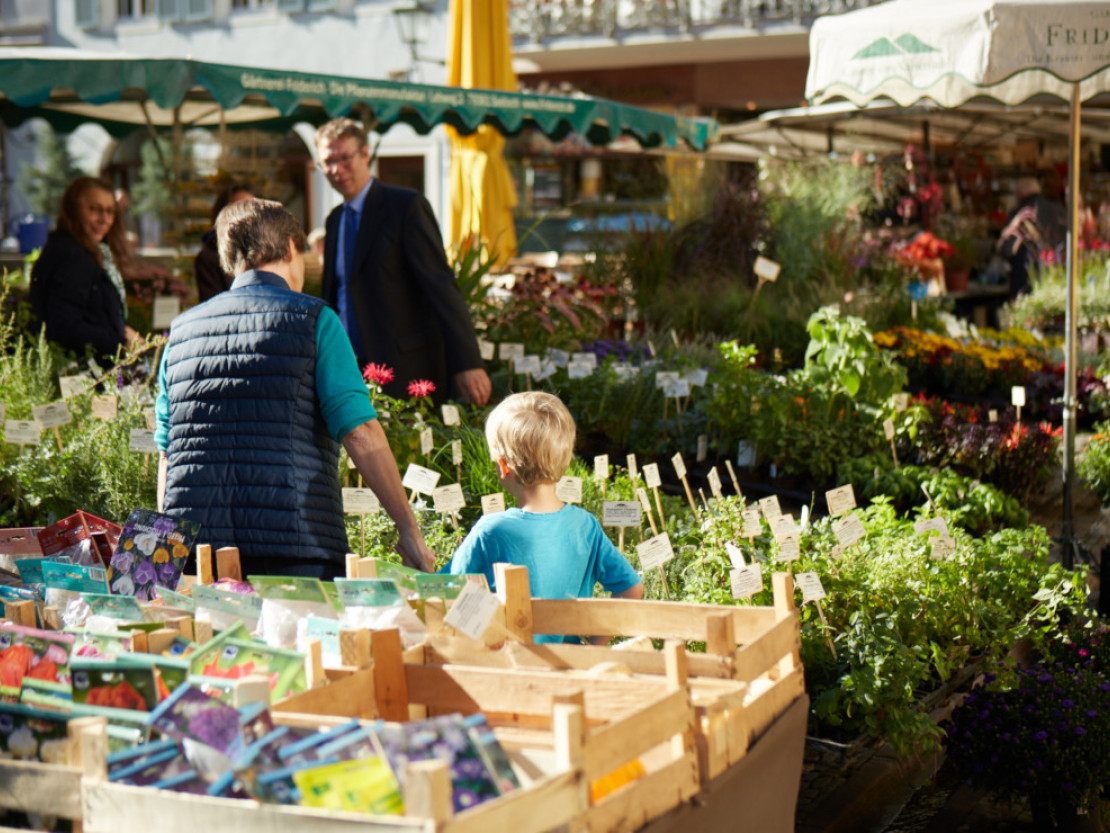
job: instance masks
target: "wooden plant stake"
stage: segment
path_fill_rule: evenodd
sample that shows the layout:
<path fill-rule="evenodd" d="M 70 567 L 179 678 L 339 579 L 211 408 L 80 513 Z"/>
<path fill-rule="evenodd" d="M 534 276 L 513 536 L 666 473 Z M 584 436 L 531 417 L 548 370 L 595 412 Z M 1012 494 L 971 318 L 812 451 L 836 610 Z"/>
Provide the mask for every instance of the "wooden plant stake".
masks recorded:
<path fill-rule="evenodd" d="M 60 431 L 58 426 L 54 426 L 53 431 L 55 436 L 58 449 L 60 452 L 64 451 L 62 440 L 60 435 Z M 1018 421 L 1020 421 L 1020 408 L 1017 414 L 1019 414 Z M 144 467 L 144 475 L 146 474 L 146 470 Z"/>
<path fill-rule="evenodd" d="M 196 549 L 197 571 L 197 583 L 201 585 L 211 585 L 214 580 L 212 565 L 212 547 L 208 544 L 197 544 Z"/>
<path fill-rule="evenodd" d="M 679 478 L 682 481 L 687 498 L 696 519 L 700 519 L 700 514 L 687 478 L 687 471 L 680 451 L 672 457 L 672 463 Z"/>
<path fill-rule="evenodd" d="M 698 492 L 700 498 L 705 510 L 709 514 L 713 514 L 709 504 L 707 500 L 703 489 L 699 487 Z"/>
<path fill-rule="evenodd" d="M 221 579 L 226 578 L 241 581 L 243 580 L 240 559 L 239 549 L 236 547 L 224 547 L 216 550 L 217 568 L 217 577 Z"/>
<path fill-rule="evenodd" d="M 829 628 L 828 622 L 821 604 L 819 600 L 814 600 L 813 602 L 823 626 L 827 629 Z M 834 660 L 838 658 L 834 643 L 831 636 L 826 635 L 826 641 L 834 659 Z"/>
<path fill-rule="evenodd" d="M 895 444 L 895 432 L 893 419 L 889 417 L 883 421 L 883 428 L 885 436 L 890 443 L 893 461 L 895 468 L 899 467 L 899 461 L 897 455 Z"/>
<path fill-rule="evenodd" d="M 742 493 L 739 484 L 738 479 L 730 458 L 726 458 L 725 462 L 727 467 L 728 473 L 736 491 L 737 497 L 742 497 Z"/>
<path fill-rule="evenodd" d="M 647 517 L 652 531 L 653 537 L 659 534 L 652 512 L 650 503 L 647 497 L 646 489 L 641 488 L 636 489 L 637 496 Z M 662 516 L 661 505 L 660 508 L 660 520 L 663 520 Z M 656 497 L 658 501 L 658 492 L 656 492 Z"/>

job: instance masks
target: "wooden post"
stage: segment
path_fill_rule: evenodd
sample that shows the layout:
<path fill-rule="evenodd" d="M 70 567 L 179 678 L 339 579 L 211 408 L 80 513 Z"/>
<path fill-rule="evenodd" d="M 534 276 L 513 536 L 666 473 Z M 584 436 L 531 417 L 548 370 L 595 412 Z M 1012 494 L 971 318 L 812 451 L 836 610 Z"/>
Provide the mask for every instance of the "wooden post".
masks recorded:
<path fill-rule="evenodd" d="M 345 576 L 349 579 L 358 578 L 360 555 L 353 553 L 347 553 L 345 557 Z"/>
<path fill-rule="evenodd" d="M 666 640 L 663 649 L 668 688 L 672 691 L 685 690 L 687 686 L 688 676 L 688 670 L 685 643 L 681 640 Z M 677 759 L 684 755 L 687 747 L 687 738 L 686 733 L 680 733 L 671 738 L 671 747 L 672 755 Z"/>
<path fill-rule="evenodd" d="M 494 566 L 495 580 L 498 598 L 504 609 L 505 629 L 514 641 L 529 644 L 533 644 L 533 616 L 528 571 L 526 567 L 497 562 Z"/>
<path fill-rule="evenodd" d="M 558 770 L 566 772 L 576 771 L 584 775 L 578 780 L 578 813 L 584 812 L 590 806 L 590 785 L 584 776 L 585 760 L 584 742 L 586 730 L 585 714 L 582 706 L 563 703 L 553 704 L 553 726 L 555 745 L 555 763 Z"/>
<path fill-rule="evenodd" d="M 322 662 L 322 641 L 317 638 L 310 638 L 307 642 L 307 651 L 305 657 L 306 685 L 308 689 L 316 688 L 326 683 L 326 678 Z"/>
<path fill-rule="evenodd" d="M 33 628 L 37 627 L 36 609 L 34 601 L 26 600 L 24 601 L 8 601 L 3 604 L 5 618 L 15 624 Z"/>
<path fill-rule="evenodd" d="M 210 544 L 197 544 L 196 548 L 197 572 L 198 584 L 203 585 L 211 585 L 214 581 L 212 561 L 212 549 Z"/>
<path fill-rule="evenodd" d="M 57 606 L 44 606 L 42 612 L 43 628 L 50 630 L 61 630 L 61 622 L 59 612 Z"/>
<path fill-rule="evenodd" d="M 793 576 L 788 570 L 784 572 L 775 572 L 772 577 L 772 583 L 776 621 L 796 616 Z M 779 665 L 779 672 L 782 677 L 801 666 L 800 649 L 800 632 L 795 637 L 793 649 L 791 655 L 782 659 Z"/>
<path fill-rule="evenodd" d="M 251 674 L 235 681 L 232 691 L 232 705 L 237 708 L 254 703 L 264 703 L 269 704 L 271 691 L 268 677 L 261 674 Z"/>
<path fill-rule="evenodd" d="M 444 619 L 446 612 L 446 604 L 443 598 L 433 597 L 424 601 L 425 624 L 428 636 L 444 635 L 450 628 L 444 623 Z"/>
<path fill-rule="evenodd" d="M 242 581 L 243 577 L 241 568 L 239 551 L 237 547 L 224 547 L 216 550 L 217 568 L 217 577 L 221 579 L 225 578 Z"/>
<path fill-rule="evenodd" d="M 370 666 L 371 658 L 371 648 L 370 631 L 366 629 L 360 629 L 342 628 L 339 635 L 341 656 L 343 665 L 365 668 Z"/>
<path fill-rule="evenodd" d="M 438 829 L 453 817 L 452 786 L 446 760 L 409 761 L 404 766 L 404 816 L 430 820 L 432 828 Z"/>
<path fill-rule="evenodd" d="M 161 628 L 147 633 L 147 652 L 153 654 L 161 654 L 169 648 L 179 635 L 177 630 L 170 628 Z"/>
<path fill-rule="evenodd" d="M 371 646 L 374 687 L 374 694 L 379 717 L 388 721 L 398 721 L 403 722 L 409 720 L 407 681 L 403 658 L 403 649 L 399 631 L 395 628 L 371 632 Z"/>
<path fill-rule="evenodd" d="M 735 628 L 733 615 L 729 612 L 709 615 L 706 620 L 707 628 L 706 653 L 721 656 L 731 656 L 736 650 Z"/>
<path fill-rule="evenodd" d="M 68 738 L 67 753 L 69 764 L 81 769 L 83 776 L 100 781 L 107 780 L 107 719 L 103 717 L 85 717 L 71 719 L 67 724 L 67 734 Z"/>
<path fill-rule="evenodd" d="M 142 630 L 137 629 L 132 631 L 130 639 L 130 651 L 134 653 L 148 653 L 148 633 Z"/>

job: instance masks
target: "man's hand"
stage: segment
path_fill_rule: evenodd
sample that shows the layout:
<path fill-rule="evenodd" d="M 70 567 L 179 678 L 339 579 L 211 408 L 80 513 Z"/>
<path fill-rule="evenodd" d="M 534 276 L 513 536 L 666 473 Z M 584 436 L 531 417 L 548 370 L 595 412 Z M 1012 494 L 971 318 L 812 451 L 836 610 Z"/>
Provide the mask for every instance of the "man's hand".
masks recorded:
<path fill-rule="evenodd" d="M 480 368 L 458 372 L 454 378 L 461 396 L 468 402 L 478 406 L 483 406 L 488 402 L 492 389 L 490 380 L 485 370 Z"/>
<path fill-rule="evenodd" d="M 401 532 L 395 550 L 402 557 L 403 565 L 426 572 L 434 572 L 435 566 L 435 556 L 427 546 L 418 528 L 407 532 Z"/>

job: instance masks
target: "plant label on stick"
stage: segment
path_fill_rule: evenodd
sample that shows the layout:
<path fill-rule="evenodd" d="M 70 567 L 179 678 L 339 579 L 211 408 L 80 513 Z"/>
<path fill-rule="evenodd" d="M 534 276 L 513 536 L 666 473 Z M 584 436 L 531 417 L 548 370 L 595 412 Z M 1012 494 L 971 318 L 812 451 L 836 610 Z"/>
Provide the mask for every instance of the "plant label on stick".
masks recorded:
<path fill-rule="evenodd" d="M 1026 406 L 1026 392 L 1024 386 L 1013 386 L 1011 394 L 1012 399 L 1012 403 L 1016 408 L 1020 408 Z"/>
<path fill-rule="evenodd" d="M 757 257 L 752 269 L 760 281 L 773 282 L 777 280 L 781 270 L 781 264 L 761 255 Z"/>
<path fill-rule="evenodd" d="M 754 446 L 751 442 L 742 439 L 738 444 L 736 465 L 742 468 L 749 468 L 754 466 L 756 462 L 756 450 Z"/>
<path fill-rule="evenodd" d="M 642 508 L 640 503 L 636 501 L 604 501 L 602 526 L 615 527 L 640 527 L 642 520 Z"/>
<path fill-rule="evenodd" d="M 674 384 L 680 380 L 680 374 L 676 371 L 656 371 L 655 384 L 656 388 L 666 391 L 667 387 Z"/>
<path fill-rule="evenodd" d="M 650 489 L 658 489 L 661 485 L 661 479 L 658 464 L 654 463 L 644 464 L 642 471 L 646 487 Z"/>
<path fill-rule="evenodd" d="M 427 456 L 431 453 L 434 447 L 434 443 L 433 430 L 429 427 L 421 430 L 419 436 L 420 446 L 422 455 Z"/>
<path fill-rule="evenodd" d="M 735 599 L 744 599 L 749 598 L 756 593 L 761 592 L 763 588 L 762 572 L 760 564 L 755 563 L 733 569 L 729 572 L 731 596 Z"/>
<path fill-rule="evenodd" d="M 77 375 L 63 376 L 59 377 L 59 387 L 63 400 L 68 400 L 83 393 L 90 386 L 92 381 L 89 376 L 82 374 Z"/>
<path fill-rule="evenodd" d="M 673 328 L 671 328 L 670 333 L 671 338 L 673 343 L 676 348 L 681 348 L 681 343 L 677 331 Z"/>
<path fill-rule="evenodd" d="M 548 357 L 554 366 L 562 369 L 568 365 L 570 356 L 568 352 L 560 349 L 548 349 Z"/>
<path fill-rule="evenodd" d="M 445 426 L 456 426 L 460 424 L 460 415 L 457 405 L 445 404 L 441 406 L 442 419 Z"/>
<path fill-rule="evenodd" d="M 990 409 L 988 412 L 988 421 L 993 424 L 998 422 L 998 411 L 995 409 Z"/>
<path fill-rule="evenodd" d="M 347 514 L 365 515 L 378 513 L 382 507 L 376 495 L 370 488 L 342 487 L 343 512 Z"/>
<path fill-rule="evenodd" d="M 742 511 L 741 515 L 743 522 L 742 535 L 750 539 L 760 535 L 762 532 L 761 513 L 758 507 L 750 507 Z"/>
<path fill-rule="evenodd" d="M 629 477 L 634 483 L 639 475 L 636 458 L 635 454 L 628 454 L 626 457 L 626 465 Z"/>
<path fill-rule="evenodd" d="M 706 385 L 708 378 L 708 371 L 703 368 L 697 368 L 685 372 L 682 377 L 688 381 L 691 387 L 700 387 Z"/>
<path fill-rule="evenodd" d="M 844 555 L 844 547 L 839 544 L 833 546 L 830 550 L 830 556 L 833 560 L 837 560 L 841 559 Z"/>
<path fill-rule="evenodd" d="M 939 537 L 931 540 L 931 550 L 930 557 L 933 559 L 942 560 L 946 559 L 955 552 L 955 542 L 953 538 L 949 537 Z"/>
<path fill-rule="evenodd" d="M 800 559 L 800 547 L 799 538 L 796 534 L 785 536 L 778 540 L 779 550 L 779 560 L 785 562 L 791 562 Z"/>
<path fill-rule="evenodd" d="M 702 434 L 697 437 L 696 456 L 696 462 L 702 462 L 707 458 L 708 452 L 708 435 Z"/>
<path fill-rule="evenodd" d="M 482 496 L 481 501 L 482 511 L 483 515 L 487 515 L 505 511 L 505 498 L 504 493 L 500 492 Z"/>
<path fill-rule="evenodd" d="M 19 446 L 39 444 L 43 427 L 33 420 L 5 420 L 5 441 Z"/>
<path fill-rule="evenodd" d="M 734 568 L 741 568 L 746 566 L 746 561 L 739 546 L 733 542 L 730 541 L 725 543 L 726 552 Z"/>
<path fill-rule="evenodd" d="M 594 477 L 596 481 L 604 482 L 608 480 L 610 463 L 608 454 L 594 456 Z"/>
<path fill-rule="evenodd" d="M 642 569 L 646 571 L 653 568 L 660 567 L 674 558 L 674 553 L 668 533 L 664 532 L 637 545 L 637 553 L 640 559 Z"/>
<path fill-rule="evenodd" d="M 679 378 L 671 381 L 663 387 L 664 396 L 668 398 L 684 398 L 690 396 L 690 386 L 687 380 Z"/>
<path fill-rule="evenodd" d="M 539 355 L 523 355 L 514 362 L 513 368 L 515 374 L 535 374 L 539 372 L 541 367 Z"/>
<path fill-rule="evenodd" d="M 838 488 L 827 491 L 826 496 L 829 514 L 835 516 L 846 514 L 856 508 L 857 504 L 855 498 L 853 486 L 849 484 Z"/>
<path fill-rule="evenodd" d="M 803 602 L 819 602 L 827 597 L 826 592 L 816 572 L 802 572 L 795 575 L 795 585 L 802 590 L 803 598 Z"/>
<path fill-rule="evenodd" d="M 155 297 L 153 301 L 152 320 L 151 328 L 155 330 L 162 330 L 169 329 L 173 320 L 180 314 L 180 299 L 173 295 Z"/>
<path fill-rule="evenodd" d="M 157 453 L 159 450 L 155 442 L 153 430 L 132 428 L 129 433 L 129 451 L 145 453 Z"/>
<path fill-rule="evenodd" d="M 465 498 L 460 484 L 454 483 L 435 488 L 432 494 L 434 508 L 436 512 L 447 514 L 453 514 L 465 508 Z"/>
<path fill-rule="evenodd" d="M 757 504 L 765 519 L 771 524 L 774 520 L 782 515 L 782 513 L 777 495 L 771 495 L 769 497 L 759 500 Z"/>
<path fill-rule="evenodd" d="M 405 488 L 420 494 L 432 496 L 440 477 L 439 473 L 419 465 L 410 463 L 406 471 L 402 484 Z"/>
<path fill-rule="evenodd" d="M 589 366 L 593 371 L 598 367 L 597 355 L 590 351 L 573 352 L 569 363 L 584 364 Z"/>
<path fill-rule="evenodd" d="M 116 418 L 118 413 L 118 400 L 115 395 L 107 394 L 102 394 L 93 396 L 91 404 L 91 416 L 98 419 L 105 420 L 112 420 Z"/>
<path fill-rule="evenodd" d="M 909 403 L 909 394 L 904 392 L 894 394 L 892 398 L 893 407 L 896 412 L 907 410 Z"/>
<path fill-rule="evenodd" d="M 496 344 L 487 340 L 479 338 L 478 343 L 481 358 L 485 361 L 489 361 L 494 360 L 497 346 Z"/>
<path fill-rule="evenodd" d="M 636 496 L 643 510 L 650 516 L 651 509 L 648 494 L 646 489 L 642 487 L 638 487 L 636 490 Z"/>
<path fill-rule="evenodd" d="M 568 379 L 585 379 L 592 375 L 594 369 L 591 365 L 584 363 L 571 361 L 567 366 Z"/>
<path fill-rule="evenodd" d="M 771 521 L 770 524 L 773 536 L 776 540 L 780 540 L 785 537 L 790 536 L 797 537 L 799 532 L 798 527 L 792 515 L 787 514 L 783 514 Z"/>
<path fill-rule="evenodd" d="M 671 459 L 672 466 L 673 466 L 677 477 L 681 480 L 686 478 L 687 471 L 681 452 L 677 452 Z"/>
<path fill-rule="evenodd" d="M 499 358 L 503 361 L 509 361 L 514 362 L 524 356 L 525 350 L 524 344 L 520 343 L 504 342 L 499 345 Z"/>
<path fill-rule="evenodd" d="M 915 522 L 914 527 L 914 533 L 921 535 L 927 535 L 931 532 L 935 532 L 941 537 L 950 537 L 950 531 L 946 519 L 942 517 L 937 517 Z"/>
<path fill-rule="evenodd" d="M 707 478 L 708 483 L 713 497 L 719 499 L 723 497 L 721 478 L 715 465 L 709 471 Z"/>
<path fill-rule="evenodd" d="M 446 624 L 476 641 L 480 641 L 484 633 L 490 625 L 500 606 L 496 595 L 485 589 L 476 583 L 467 582 L 453 603 L 444 620 Z"/>
<path fill-rule="evenodd" d="M 452 458 L 452 465 L 459 466 L 461 465 L 463 456 L 461 440 L 453 440 L 450 445 Z"/>
<path fill-rule="evenodd" d="M 846 549 L 858 541 L 866 537 L 866 531 L 858 515 L 854 512 L 842 518 L 835 520 L 832 525 L 833 532 L 840 546 Z"/>
<path fill-rule="evenodd" d="M 571 476 L 564 476 L 555 484 L 555 494 L 557 498 L 565 502 L 579 504 L 582 502 L 582 478 Z"/>
<path fill-rule="evenodd" d="M 889 441 L 893 441 L 895 434 L 895 426 L 892 418 L 889 417 L 884 420 L 882 425 L 885 439 Z"/>
<path fill-rule="evenodd" d="M 532 378 L 537 382 L 542 381 L 555 375 L 557 368 L 555 364 L 549 360 L 544 360 L 541 364 L 539 369 L 536 373 L 532 374 Z"/>
<path fill-rule="evenodd" d="M 33 407 L 32 411 L 33 419 L 45 430 L 72 423 L 72 416 L 65 401 L 58 401 L 49 404 Z"/>

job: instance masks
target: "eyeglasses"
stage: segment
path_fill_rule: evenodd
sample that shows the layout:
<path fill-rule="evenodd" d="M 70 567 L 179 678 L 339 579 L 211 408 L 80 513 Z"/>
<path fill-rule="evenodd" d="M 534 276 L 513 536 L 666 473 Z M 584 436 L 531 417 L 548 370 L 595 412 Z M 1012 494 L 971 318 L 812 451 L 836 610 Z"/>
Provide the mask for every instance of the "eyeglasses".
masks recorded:
<path fill-rule="evenodd" d="M 350 153 L 333 156 L 325 158 L 321 158 L 319 166 L 323 170 L 332 169 L 348 165 L 355 158 L 362 155 L 364 148 L 359 148 L 357 151 Z"/>

